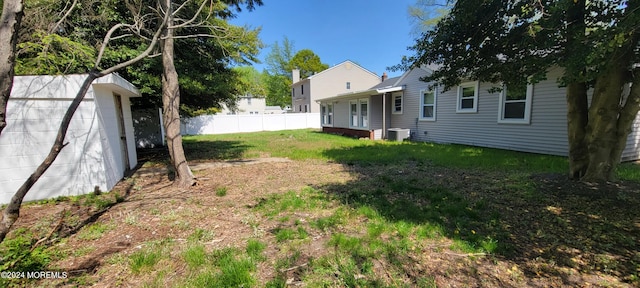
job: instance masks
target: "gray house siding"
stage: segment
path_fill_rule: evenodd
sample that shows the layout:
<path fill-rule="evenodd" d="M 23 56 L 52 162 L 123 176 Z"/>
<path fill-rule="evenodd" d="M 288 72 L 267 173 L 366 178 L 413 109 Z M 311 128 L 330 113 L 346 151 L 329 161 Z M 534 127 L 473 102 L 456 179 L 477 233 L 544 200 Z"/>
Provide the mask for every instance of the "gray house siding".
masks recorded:
<path fill-rule="evenodd" d="M 537 153 L 557 155 L 567 155 L 566 107 L 563 89 L 558 89 L 555 79 L 559 75 L 557 71 L 552 71 L 547 80 L 536 84 L 533 89 L 530 124 L 514 124 L 498 123 L 498 116 L 500 107 L 499 98 L 499 92 L 489 94 L 488 90 L 494 86 L 490 83 L 481 83 L 479 88 L 477 113 L 456 113 L 457 97 L 457 90 L 455 86 L 449 91 L 438 90 L 436 102 L 436 121 L 418 121 L 417 130 L 415 135 L 417 140 L 444 143 L 454 143 L 497 148 Z"/>
<path fill-rule="evenodd" d="M 382 139 L 383 133 L 382 135 L 383 121 L 383 113 L 377 113 L 374 111 L 383 111 L 382 108 L 383 103 L 382 99 L 383 95 L 375 95 L 369 97 L 369 125 L 368 129 L 374 131 L 374 139 Z"/>
<path fill-rule="evenodd" d="M 499 92 L 489 94 L 488 90 L 494 86 L 490 83 L 480 83 L 477 113 L 456 113 L 457 97 L 457 86 L 446 92 L 439 88 L 436 101 L 436 121 L 417 121 L 418 125 L 409 126 L 408 117 L 404 116 L 402 124 L 393 123 L 394 126 L 403 125 L 415 132 L 415 140 L 443 143 L 453 143 L 554 155 L 567 156 L 568 150 L 565 88 L 559 88 L 556 80 L 563 73 L 559 68 L 549 72 L 546 80 L 534 85 L 532 98 L 530 124 L 516 124 L 498 123 L 498 116 L 500 107 Z M 640 133 L 637 132 L 640 127 L 640 118 L 636 118 L 633 129 L 627 140 L 627 146 L 622 157 L 623 161 L 631 160 L 640 158 Z M 419 89 L 407 89 L 407 104 L 419 107 Z M 414 117 L 418 117 L 419 110 L 415 108 Z M 427 83 L 422 83 L 422 89 L 427 88 Z"/>
<path fill-rule="evenodd" d="M 418 117 L 420 101 L 419 95 L 421 90 L 427 88 L 429 84 L 419 80 L 420 78 L 426 76 L 428 72 L 420 68 L 409 71 L 397 85 L 404 86 L 402 102 L 403 101 L 403 114 L 390 114 L 390 128 L 400 128 L 411 129 L 411 133 L 416 131 L 416 121 Z M 391 102 L 387 111 L 391 111 Z"/>

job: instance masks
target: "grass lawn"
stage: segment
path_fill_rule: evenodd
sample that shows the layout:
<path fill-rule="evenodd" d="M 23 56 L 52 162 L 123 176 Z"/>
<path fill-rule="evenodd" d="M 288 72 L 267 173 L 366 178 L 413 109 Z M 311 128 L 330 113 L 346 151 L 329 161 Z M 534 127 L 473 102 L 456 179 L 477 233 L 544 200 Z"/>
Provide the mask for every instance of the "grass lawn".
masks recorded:
<path fill-rule="evenodd" d="M 312 287 L 439 287 L 443 286 L 630 287 L 640 285 L 640 192 L 640 168 L 634 164 L 622 164 L 617 172 L 620 182 L 604 184 L 588 184 L 566 180 L 567 162 L 566 158 L 475 147 L 426 143 L 367 141 L 320 133 L 310 130 L 192 136 L 184 137 L 187 158 L 194 163 L 269 157 L 286 157 L 294 161 L 210 169 L 195 172 L 200 184 L 187 192 L 169 186 L 166 177 L 132 177 L 111 193 L 73 198 L 28 205 L 15 233 L 1 247 L 0 271 L 30 271 L 51 270 L 74 271 L 67 279 L 50 280 L 0 279 L 0 284 L 38 286 L 49 284 L 154 287 L 282 287 L 300 285 Z M 164 165 L 166 157 L 156 153 L 144 166 Z M 29 252 L 31 245 L 48 235 L 51 240 Z M 73 234 L 63 233 L 78 227 Z M 94 222 L 82 221 L 93 216 Z"/>

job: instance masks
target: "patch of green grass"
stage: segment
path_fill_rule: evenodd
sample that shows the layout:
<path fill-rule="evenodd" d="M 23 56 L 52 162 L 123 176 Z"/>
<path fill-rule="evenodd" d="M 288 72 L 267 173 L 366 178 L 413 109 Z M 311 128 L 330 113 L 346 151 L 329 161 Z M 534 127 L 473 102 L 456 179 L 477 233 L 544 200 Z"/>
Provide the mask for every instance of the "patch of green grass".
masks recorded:
<path fill-rule="evenodd" d="M 203 245 L 196 244 L 198 245 L 190 245 L 182 254 L 183 259 L 187 264 L 191 268 L 196 268 L 201 266 L 205 264 L 206 260 L 207 254 Z"/>
<path fill-rule="evenodd" d="M 113 229 L 115 227 L 112 225 L 101 223 L 95 223 L 89 226 L 83 227 L 77 235 L 78 238 L 82 240 L 95 240 L 100 238 L 104 235 L 103 234 Z"/>
<path fill-rule="evenodd" d="M 219 197 L 222 197 L 227 195 L 227 188 L 225 187 L 217 187 L 215 191 L 215 195 Z"/>
<path fill-rule="evenodd" d="M 616 170 L 616 175 L 619 179 L 640 182 L 640 164 L 639 164 L 635 162 L 630 162 L 632 163 L 623 163 L 618 166 Z"/>
<path fill-rule="evenodd" d="M 283 228 L 276 228 L 273 232 L 276 238 L 277 242 L 282 242 L 290 240 L 299 239 L 306 239 L 308 236 L 308 232 L 302 227 L 297 227 L 297 229 Z"/>
<path fill-rule="evenodd" d="M 146 247 L 133 253 L 129 257 L 129 266 L 133 274 L 138 274 L 145 271 L 153 270 L 156 264 L 166 255 L 168 255 L 168 251 L 171 247 L 173 243 L 173 239 L 166 239 L 158 241 L 153 241 L 146 243 Z"/>
<path fill-rule="evenodd" d="M 306 211 L 312 211 L 326 207 L 329 203 L 325 195 L 324 195 L 319 191 L 310 187 L 305 187 L 299 192 L 291 190 L 283 194 L 274 194 L 263 200 L 254 207 L 256 209 L 264 211 L 264 216 L 274 216 L 282 214 L 285 212 Z M 281 217 L 288 217 L 285 215 Z"/>
<path fill-rule="evenodd" d="M 263 252 L 266 248 L 268 246 L 264 243 L 256 239 L 249 239 L 247 242 L 246 252 L 248 256 L 257 261 L 262 261 L 266 260 L 266 258 L 263 254 Z"/>
<path fill-rule="evenodd" d="M 137 251 L 133 253 L 129 256 L 130 262 L 130 266 L 129 264 L 131 270 L 134 274 L 138 274 L 144 270 L 152 270 L 155 265 L 159 262 L 162 256 L 161 251 L 148 249 L 149 250 L 143 250 Z"/>
<path fill-rule="evenodd" d="M 32 250 L 32 245 L 35 244 L 38 240 L 32 232 L 25 228 L 19 228 L 13 231 L 13 236 L 5 238 L 5 239 L 0 245 L 0 271 L 43 271 L 53 257 L 50 251 L 43 246 L 38 246 Z M 0 279 L 0 283 L 5 279 Z"/>

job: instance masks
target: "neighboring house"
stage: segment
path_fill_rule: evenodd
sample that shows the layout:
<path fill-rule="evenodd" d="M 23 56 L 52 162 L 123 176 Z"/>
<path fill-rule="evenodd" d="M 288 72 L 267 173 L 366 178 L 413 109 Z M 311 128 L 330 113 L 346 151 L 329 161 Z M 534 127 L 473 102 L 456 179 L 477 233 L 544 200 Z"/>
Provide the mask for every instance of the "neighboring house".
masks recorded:
<path fill-rule="evenodd" d="M 94 191 L 95 187 L 103 191 L 111 190 L 118 181 L 122 179 L 126 171 L 137 166 L 137 159 L 129 97 L 139 97 L 140 93 L 133 85 L 116 74 L 109 74 L 94 81 L 73 117 L 65 141 L 66 145 L 52 165 L 35 184 L 26 196 L 25 201 L 84 194 Z M 49 153 L 64 114 L 87 75 L 67 75 L 65 76 L 16 76 L 7 107 L 7 125 L 0 138 L 0 204 L 7 204 L 17 190 Z"/>
<path fill-rule="evenodd" d="M 550 70 L 545 81 L 523 87 L 518 91 L 510 91 L 507 86 L 500 92 L 488 92 L 495 84 L 469 81 L 445 91 L 434 82 L 426 83 L 418 80 L 432 72 L 428 68 L 422 67 L 410 70 L 398 78 L 389 79 L 384 83 L 360 92 L 339 95 L 321 100 L 321 119 L 323 131 L 379 139 L 387 138 L 389 129 L 400 128 L 409 129 L 412 140 L 442 143 L 453 143 L 563 156 L 568 154 L 566 97 L 564 88 L 559 88 L 556 79 L 562 74 L 560 69 Z M 627 141 L 627 145 L 622 157 L 623 161 L 640 159 L 640 118 L 636 118 Z"/>
<path fill-rule="evenodd" d="M 292 70 L 292 112 L 297 113 L 319 113 L 320 109 L 317 101 L 320 99 L 334 96 L 340 94 L 367 89 L 381 82 L 380 78 L 374 73 L 365 69 L 351 61 L 348 60 L 304 79 L 300 79 L 300 70 Z"/>
<path fill-rule="evenodd" d="M 263 114 L 267 111 L 266 100 L 264 97 L 255 97 L 251 95 L 246 96 L 239 96 L 236 103 L 236 107 L 229 107 L 223 104 L 221 112 L 216 113 L 222 115 L 246 115 Z"/>

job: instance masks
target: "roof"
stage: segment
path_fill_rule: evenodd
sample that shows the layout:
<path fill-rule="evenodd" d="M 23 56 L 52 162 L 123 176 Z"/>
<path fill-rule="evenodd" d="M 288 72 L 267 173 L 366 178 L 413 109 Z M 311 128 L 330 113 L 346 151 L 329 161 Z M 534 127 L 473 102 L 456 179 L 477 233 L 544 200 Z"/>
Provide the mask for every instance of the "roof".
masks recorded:
<path fill-rule="evenodd" d="M 391 87 L 396 86 L 397 82 L 401 79 L 401 76 L 397 76 L 399 77 L 395 77 L 389 78 L 382 82 L 370 88 L 371 89 L 376 89 L 387 88 Z"/>
<path fill-rule="evenodd" d="M 56 98 L 61 99 L 72 99 L 75 97 L 83 83 L 87 78 L 88 74 L 69 74 L 67 75 L 42 75 L 20 76 L 15 76 L 11 96 L 12 99 Z M 116 73 L 110 73 L 92 81 L 93 88 L 99 87 L 103 89 L 108 89 L 123 96 L 134 97 L 140 97 L 141 95 L 138 89 L 131 83 Z M 88 93 L 83 97 L 86 99 L 94 98 L 94 93 Z"/>
<path fill-rule="evenodd" d="M 283 109 L 279 106 L 267 106 L 266 105 L 265 110 L 277 110 L 281 111 Z"/>
<path fill-rule="evenodd" d="M 378 77 L 378 75 L 365 68 L 350 60 L 346 60 L 342 62 L 322 71 L 303 79 L 300 79 L 298 82 L 292 83 L 292 85 L 318 76 L 328 72 L 344 64 L 349 64 L 355 66 L 376 77 Z"/>

